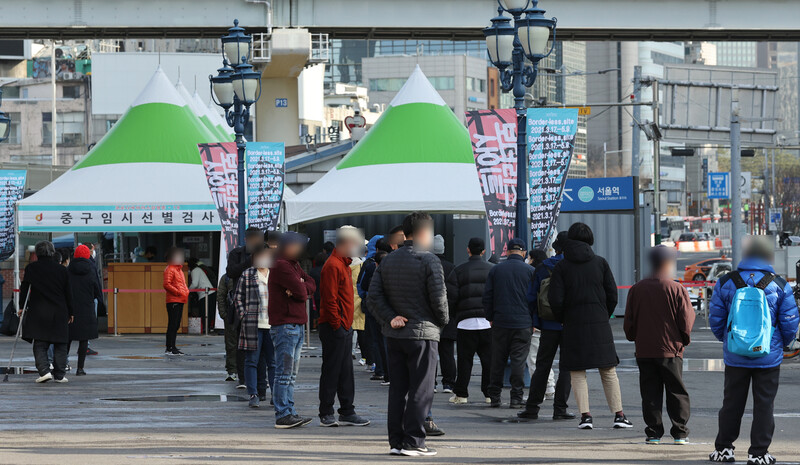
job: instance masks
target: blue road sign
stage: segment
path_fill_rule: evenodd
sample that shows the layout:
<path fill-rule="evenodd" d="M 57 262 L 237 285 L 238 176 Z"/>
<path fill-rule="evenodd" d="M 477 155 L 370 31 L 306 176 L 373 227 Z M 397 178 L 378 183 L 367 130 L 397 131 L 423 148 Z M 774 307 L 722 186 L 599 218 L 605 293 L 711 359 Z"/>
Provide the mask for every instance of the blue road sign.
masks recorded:
<path fill-rule="evenodd" d="M 562 196 L 561 212 L 625 210 L 632 210 L 634 206 L 633 177 L 614 177 L 612 178 L 601 178 L 567 179 Z"/>
<path fill-rule="evenodd" d="M 707 176 L 707 195 L 708 199 L 726 199 L 730 198 L 731 191 L 730 190 L 730 172 L 709 172 Z"/>

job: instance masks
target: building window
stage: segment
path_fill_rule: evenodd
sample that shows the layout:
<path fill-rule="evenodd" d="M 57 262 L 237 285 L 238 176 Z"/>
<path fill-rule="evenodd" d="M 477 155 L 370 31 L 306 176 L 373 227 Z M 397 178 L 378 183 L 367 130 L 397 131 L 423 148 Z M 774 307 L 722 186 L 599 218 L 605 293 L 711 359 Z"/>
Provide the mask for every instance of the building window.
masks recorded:
<path fill-rule="evenodd" d="M 9 112 L 7 114 L 11 121 L 10 122 L 9 135 L 7 141 L 8 144 L 15 145 L 21 145 L 21 112 Z"/>
<path fill-rule="evenodd" d="M 75 146 L 84 144 L 84 113 L 80 112 L 66 112 L 57 114 L 57 144 Z M 47 145 L 52 143 L 52 113 L 48 112 L 42 112 L 42 144 Z"/>
<path fill-rule="evenodd" d="M 386 92 L 396 92 L 400 90 L 406 79 L 398 78 L 379 78 L 377 79 L 370 79 L 369 84 L 369 91 Z"/>
<path fill-rule="evenodd" d="M 6 86 L 5 85 L 2 89 L 3 94 L 3 98 L 11 99 L 12 98 L 19 98 L 20 96 L 20 87 Z"/>
<path fill-rule="evenodd" d="M 483 79 L 467 77 L 466 82 L 467 90 L 484 93 L 486 90 L 486 81 Z"/>
<path fill-rule="evenodd" d="M 64 85 L 63 88 L 63 98 L 76 99 L 81 97 L 81 86 L 77 85 Z"/>
<path fill-rule="evenodd" d="M 436 90 L 455 90 L 455 78 L 450 76 L 443 76 L 441 77 L 430 77 L 428 78 L 431 83 Z"/>

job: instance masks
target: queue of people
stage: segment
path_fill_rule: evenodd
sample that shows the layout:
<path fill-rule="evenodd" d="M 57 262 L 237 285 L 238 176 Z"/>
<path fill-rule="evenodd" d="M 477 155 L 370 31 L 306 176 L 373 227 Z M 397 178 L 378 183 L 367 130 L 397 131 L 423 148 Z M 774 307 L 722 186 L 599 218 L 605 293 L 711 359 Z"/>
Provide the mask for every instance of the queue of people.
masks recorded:
<path fill-rule="evenodd" d="M 428 436 L 444 434 L 433 422 L 432 411 L 438 365 L 442 372 L 442 387 L 454 406 L 467 404 L 475 354 L 481 362 L 481 403 L 502 408 L 506 366 L 510 366 L 509 408 L 520 410 L 518 418 L 537 420 L 546 397 L 553 396 L 553 420 L 576 420 L 567 405 L 572 392 L 580 415 L 578 429 L 594 429 L 586 371 L 597 368 L 614 428 L 633 428 L 625 413 L 616 368 L 619 362 L 610 321 L 618 303 L 617 285 L 608 262 L 593 252 L 594 234 L 587 224 L 575 223 L 555 237 L 552 257 L 529 253 L 523 241 L 511 238 L 506 245 L 507 258 L 495 266 L 486 260 L 484 239 L 472 237 L 466 245 L 467 262 L 455 267 L 444 258 L 443 238 L 434 235 L 433 219 L 425 212 L 413 212 L 405 218 L 401 227 L 366 241 L 355 226 L 340 226 L 314 278 L 299 265 L 309 239 L 301 233 L 267 234 L 249 227 L 245 245 L 230 252 L 226 270 L 213 297 L 225 324 L 225 377 L 247 391 L 251 409 L 269 400 L 275 412 L 275 429 L 306 426 L 314 420 L 299 414 L 295 406 L 294 392 L 309 313 L 306 306 L 312 298 L 318 311 L 318 332 L 322 348 L 318 416 L 319 426 L 369 426 L 370 420 L 356 414 L 354 363 L 355 331 L 365 364 L 374 370 L 371 378 L 387 386 L 387 433 L 391 455 L 430 456 L 437 453 L 425 443 Z M 774 464 L 769 448 L 775 428 L 773 405 L 778 388 L 782 349 L 796 338 L 800 317 L 791 286 L 774 274 L 772 245 L 756 237 L 746 245 L 739 268 L 717 281 L 710 306 L 710 326 L 715 337 L 723 342 L 725 373 L 723 403 L 712 462 L 734 462 L 734 448 L 751 384 L 754 404 L 748 465 Z M 624 334 L 635 346 L 646 444 L 660 444 L 666 432 L 661 414 L 665 397 L 673 444 L 686 444 L 689 435 L 690 395 L 683 381 L 683 356 L 690 342 L 695 316 L 687 291 L 674 280 L 676 249 L 658 245 L 649 251 L 650 274 L 630 288 L 625 306 Z M 89 247 L 78 246 L 70 262 L 58 257 L 51 242 L 36 244 L 37 260 L 26 267 L 21 289 L 21 308 L 27 308 L 21 337 L 32 342 L 39 382 L 64 383 L 70 343 L 78 342 L 78 376 L 83 376 L 88 341 L 97 337 L 96 306 L 104 301 Z M 172 248 L 164 274 L 168 320 L 166 354 L 179 355 L 175 337 L 189 292 L 183 270 L 184 250 Z M 533 367 L 527 401 L 524 397 L 524 368 L 530 359 Z M 363 311 L 363 323 L 356 323 L 358 310 Z M 557 375 L 552 369 L 558 355 Z"/>

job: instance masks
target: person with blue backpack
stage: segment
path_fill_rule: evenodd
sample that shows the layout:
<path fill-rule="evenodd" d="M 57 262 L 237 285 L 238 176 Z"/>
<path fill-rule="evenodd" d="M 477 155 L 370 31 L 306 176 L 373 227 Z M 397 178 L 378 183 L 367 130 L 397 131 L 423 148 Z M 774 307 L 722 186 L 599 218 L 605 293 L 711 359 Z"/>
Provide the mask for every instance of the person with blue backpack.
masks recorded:
<path fill-rule="evenodd" d="M 716 284 L 710 306 L 709 322 L 713 333 L 723 344 L 725 368 L 723 405 L 718 416 L 719 427 L 714 450 L 708 458 L 713 462 L 735 462 L 733 441 L 738 437 L 751 383 L 753 394 L 753 419 L 751 429 L 751 443 L 748 453 L 748 465 L 772 465 L 777 461 L 768 451 L 775 428 L 773 409 L 779 383 L 780 365 L 783 359 L 782 348 L 793 340 L 798 329 L 798 310 L 791 287 L 783 278 L 775 275 L 771 264 L 774 256 L 773 245 L 764 237 L 752 237 L 745 249 L 743 259 L 736 270 L 721 278 Z"/>

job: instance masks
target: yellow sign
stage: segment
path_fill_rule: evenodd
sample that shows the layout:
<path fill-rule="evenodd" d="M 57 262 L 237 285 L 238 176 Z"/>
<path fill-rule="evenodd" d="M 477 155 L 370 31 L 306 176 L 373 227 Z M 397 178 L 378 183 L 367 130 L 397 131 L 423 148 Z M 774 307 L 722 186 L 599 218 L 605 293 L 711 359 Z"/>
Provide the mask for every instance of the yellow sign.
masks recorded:
<path fill-rule="evenodd" d="M 579 111 L 578 114 L 582 116 L 586 116 L 591 115 L 591 107 L 589 106 L 583 106 L 581 107 L 577 107 Z"/>

